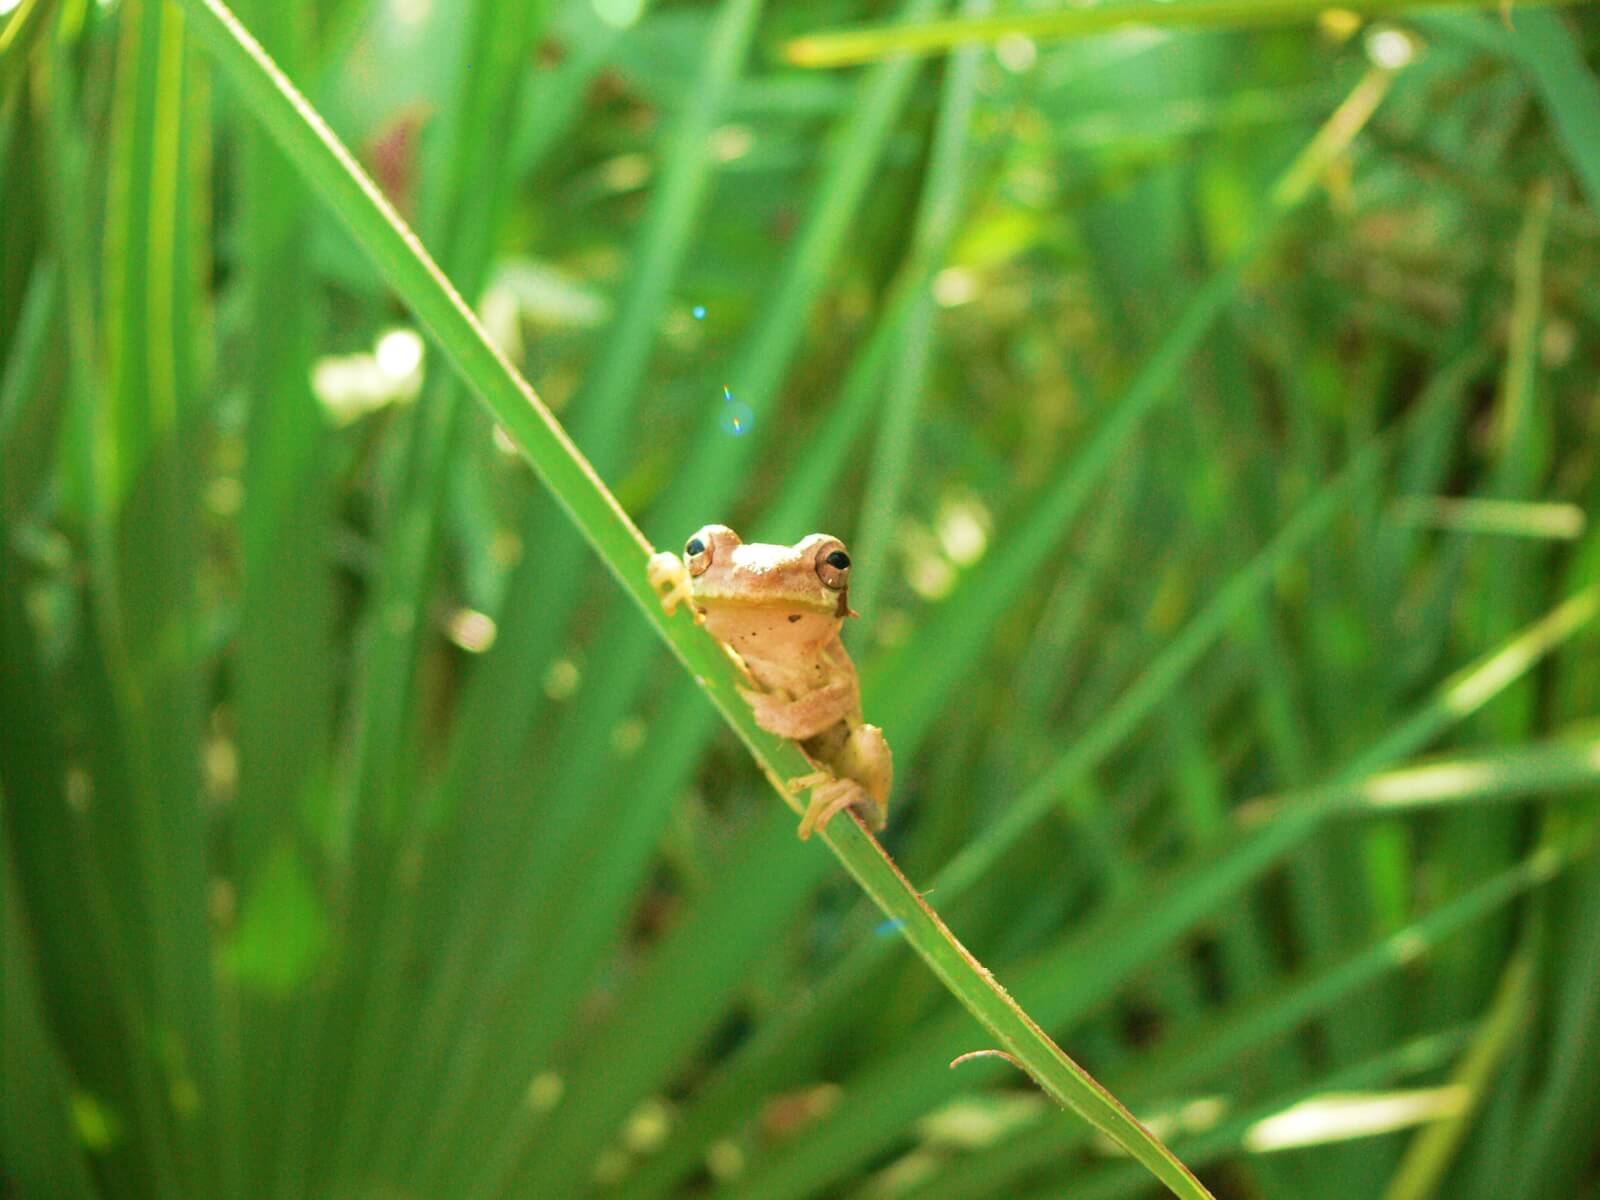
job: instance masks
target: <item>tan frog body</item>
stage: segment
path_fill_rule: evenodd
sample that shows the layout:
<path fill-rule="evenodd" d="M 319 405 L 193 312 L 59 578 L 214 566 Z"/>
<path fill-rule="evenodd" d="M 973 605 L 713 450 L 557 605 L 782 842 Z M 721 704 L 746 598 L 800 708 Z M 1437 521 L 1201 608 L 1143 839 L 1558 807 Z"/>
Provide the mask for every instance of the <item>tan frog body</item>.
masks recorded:
<path fill-rule="evenodd" d="M 892 776 L 892 754 L 880 728 L 863 723 L 856 670 L 839 637 L 844 618 L 853 615 L 847 600 L 850 560 L 842 542 L 828 535 L 811 534 L 792 547 L 744 542 L 727 526 L 708 525 L 689 538 L 682 557 L 660 552 L 649 560 L 648 575 L 669 614 L 686 598 L 709 633 L 730 650 L 756 688 L 741 690 L 761 728 L 797 742 L 819 770 L 788 783 L 792 792 L 811 788 L 810 801 L 798 830 L 804 840 L 844 808 L 855 807 L 872 830 L 884 828 Z"/>

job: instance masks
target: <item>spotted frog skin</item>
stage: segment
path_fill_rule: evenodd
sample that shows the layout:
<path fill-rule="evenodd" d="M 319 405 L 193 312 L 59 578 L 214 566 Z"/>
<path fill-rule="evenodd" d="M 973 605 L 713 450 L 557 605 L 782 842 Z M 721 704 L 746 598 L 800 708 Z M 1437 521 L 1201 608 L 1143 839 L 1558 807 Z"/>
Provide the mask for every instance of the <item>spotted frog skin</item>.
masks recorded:
<path fill-rule="evenodd" d="M 686 599 L 707 631 L 731 652 L 754 687 L 740 689 L 762 729 L 797 742 L 818 770 L 787 782 L 791 791 L 812 791 L 798 834 L 804 840 L 844 809 L 854 807 L 871 830 L 884 829 L 892 777 L 892 755 L 880 728 L 863 722 L 857 673 L 839 635 L 846 616 L 855 616 L 848 604 L 849 555 L 840 539 L 814 532 L 792 546 L 743 542 L 730 527 L 708 524 L 687 540 L 682 557 L 659 552 L 649 560 L 648 577 L 669 614 Z"/>

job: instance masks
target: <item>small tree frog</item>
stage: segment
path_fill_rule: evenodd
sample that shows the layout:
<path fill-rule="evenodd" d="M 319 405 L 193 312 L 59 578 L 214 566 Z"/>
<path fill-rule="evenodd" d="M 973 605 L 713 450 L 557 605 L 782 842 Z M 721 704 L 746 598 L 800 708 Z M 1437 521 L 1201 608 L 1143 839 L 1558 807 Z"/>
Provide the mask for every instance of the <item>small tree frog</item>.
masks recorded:
<path fill-rule="evenodd" d="M 840 539 L 815 532 L 792 546 L 746 543 L 729 527 L 708 524 L 687 540 L 682 558 L 662 551 L 648 560 L 648 578 L 669 613 L 687 599 L 700 623 L 729 651 L 754 687 L 740 689 L 761 728 L 797 742 L 818 770 L 787 782 L 792 793 L 811 788 L 811 798 L 798 829 L 804 840 L 844 808 L 855 807 L 872 830 L 885 828 L 893 756 L 880 728 L 863 722 L 856 670 L 840 639 L 844 618 L 857 615 L 848 606 L 849 555 Z"/>

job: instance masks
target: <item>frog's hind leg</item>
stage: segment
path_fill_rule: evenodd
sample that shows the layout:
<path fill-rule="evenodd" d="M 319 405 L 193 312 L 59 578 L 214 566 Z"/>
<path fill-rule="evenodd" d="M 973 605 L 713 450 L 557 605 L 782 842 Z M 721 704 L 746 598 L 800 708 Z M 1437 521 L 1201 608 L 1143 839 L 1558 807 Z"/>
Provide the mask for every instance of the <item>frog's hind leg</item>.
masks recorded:
<path fill-rule="evenodd" d="M 838 776 L 815 786 L 799 830 L 800 839 L 807 840 L 814 830 L 823 828 L 841 810 L 851 807 L 858 809 L 866 825 L 876 833 L 886 827 L 888 797 L 892 782 L 892 759 L 888 745 L 880 729 L 871 725 L 859 725 L 851 729 L 832 761 Z"/>
<path fill-rule="evenodd" d="M 869 827 L 879 832 L 886 826 L 888 803 L 892 786 L 893 770 L 892 753 L 881 729 L 871 724 L 860 724 L 852 727 L 833 762 L 839 775 L 858 782 L 866 798 L 859 806 Z"/>

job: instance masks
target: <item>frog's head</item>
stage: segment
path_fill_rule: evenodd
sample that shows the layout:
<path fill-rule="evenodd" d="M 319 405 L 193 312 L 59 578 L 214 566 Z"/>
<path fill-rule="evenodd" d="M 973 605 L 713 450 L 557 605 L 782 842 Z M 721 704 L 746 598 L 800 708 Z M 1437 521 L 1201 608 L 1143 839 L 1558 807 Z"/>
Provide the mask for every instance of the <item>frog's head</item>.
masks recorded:
<path fill-rule="evenodd" d="M 685 544 L 684 561 L 688 571 L 693 605 L 705 617 L 709 633 L 736 646 L 757 630 L 800 643 L 822 642 L 836 633 L 844 617 L 855 615 L 848 606 L 848 583 L 851 561 L 840 539 L 815 532 L 792 546 L 756 543 L 744 544 L 733 530 L 720 524 L 700 528 Z"/>

